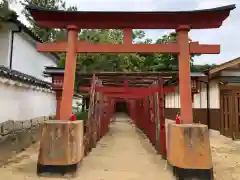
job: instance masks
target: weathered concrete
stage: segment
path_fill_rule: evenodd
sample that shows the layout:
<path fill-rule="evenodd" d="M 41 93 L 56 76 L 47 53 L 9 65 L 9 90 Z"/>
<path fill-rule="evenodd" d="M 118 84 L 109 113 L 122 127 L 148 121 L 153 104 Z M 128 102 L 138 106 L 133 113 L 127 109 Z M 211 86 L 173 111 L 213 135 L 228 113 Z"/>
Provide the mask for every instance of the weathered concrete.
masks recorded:
<path fill-rule="evenodd" d="M 209 135 L 212 137 L 221 136 L 220 132 L 216 130 L 210 129 L 209 130 Z M 175 120 L 169 119 L 165 119 L 166 125 L 166 131 L 167 129 L 168 124 L 175 123 Z"/>
<path fill-rule="evenodd" d="M 40 127 L 39 126 L 43 121 L 54 118 L 52 116 L 50 117 L 40 117 L 29 120 L 21 121 L 14 121 L 10 120 L 0 124 L 0 165 L 10 158 L 13 154 L 21 152 L 32 144 L 39 140 Z"/>

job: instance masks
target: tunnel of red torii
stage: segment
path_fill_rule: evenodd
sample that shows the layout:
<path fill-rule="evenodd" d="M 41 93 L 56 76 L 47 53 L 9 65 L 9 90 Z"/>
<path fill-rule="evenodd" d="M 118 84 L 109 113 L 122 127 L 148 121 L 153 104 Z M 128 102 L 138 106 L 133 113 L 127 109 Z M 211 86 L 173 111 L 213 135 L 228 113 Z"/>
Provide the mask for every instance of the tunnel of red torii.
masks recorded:
<path fill-rule="evenodd" d="M 92 91 L 93 86 L 94 88 L 94 92 L 101 94 L 104 100 L 108 103 L 108 107 L 105 111 L 107 112 L 109 118 L 113 116 L 118 103 L 124 102 L 128 114 L 134 122 L 136 124 L 143 128 L 149 127 L 147 123 L 149 119 L 156 119 L 151 123 L 153 127 L 159 122 L 161 131 L 159 133 L 161 140 L 161 147 L 158 147 L 157 150 L 163 157 L 166 157 L 165 129 L 164 108 L 164 94 L 168 92 L 172 92 L 176 90 L 174 86 L 166 87 L 164 89 L 164 83 L 176 76 L 177 76 L 177 72 L 134 72 L 130 73 L 116 72 L 85 73 L 78 72 L 75 75 L 85 81 L 79 85 L 79 91 L 82 93 L 87 93 L 91 97 L 90 100 L 93 98 Z M 59 106 L 62 98 L 61 93 L 63 89 L 64 68 L 46 67 L 44 74 L 52 77 L 52 87 L 56 92 L 57 100 L 56 119 L 58 119 L 60 115 L 60 108 Z M 156 135 L 153 129 L 153 133 L 150 137 L 152 143 L 155 144 L 159 141 L 154 140 Z M 144 121 L 143 119 L 139 124 L 139 118 L 144 117 Z M 92 107 L 90 104 L 87 108 L 91 109 Z M 99 103 L 103 104 L 102 100 L 100 100 Z M 159 103 L 155 104 L 152 102 L 155 101 Z M 139 111 L 144 112 L 146 113 L 140 113 Z M 153 101 L 149 101 L 152 99 Z"/>
<path fill-rule="evenodd" d="M 86 93 L 90 94 L 90 88 L 91 90 L 93 76 L 95 76 L 98 82 L 95 86 L 95 91 L 101 93 L 105 96 L 110 99 L 120 100 L 139 99 L 148 98 L 146 97 L 152 96 L 156 93 L 160 94 L 165 94 L 170 92 L 174 92 L 177 90 L 175 85 L 173 84 L 168 85 L 169 81 L 178 80 L 178 72 L 170 71 L 172 72 L 147 72 L 143 73 L 135 72 L 128 73 L 118 72 L 111 72 L 89 73 L 85 73 L 77 72 L 75 77 L 82 77 L 80 78 L 86 82 L 79 84 L 78 89 L 78 93 Z M 52 78 L 52 88 L 56 93 L 57 106 L 56 109 L 56 119 L 59 119 L 60 113 L 60 104 L 62 97 L 63 86 L 64 72 L 64 68 L 52 67 L 45 67 L 44 75 Z M 207 82 L 207 79 L 198 73 L 191 73 L 191 85 L 192 99 L 194 94 L 198 92 L 198 86 L 199 82 Z M 85 101 L 81 106 L 86 106 L 87 104 Z M 162 101 L 164 102 L 164 97 L 162 95 Z M 163 118 L 163 124 L 165 123 Z M 164 111 L 164 109 L 161 110 Z"/>
<path fill-rule="evenodd" d="M 223 22 L 229 15 L 231 10 L 235 9 L 235 5 L 231 5 L 212 9 L 191 11 L 179 11 L 139 12 L 79 12 L 81 11 L 71 12 L 45 9 L 31 5 L 27 7 L 37 24 L 42 27 L 52 28 L 67 29 L 68 33 L 68 41 L 59 41 L 51 43 L 37 43 L 37 50 L 41 52 L 66 52 L 66 60 L 63 87 L 62 98 L 60 106 L 60 119 L 64 120 L 69 119 L 72 113 L 72 101 L 74 86 L 76 67 L 76 54 L 79 53 L 172 53 L 178 55 L 179 67 L 179 77 L 181 112 L 180 111 L 181 117 L 184 123 L 193 123 L 191 91 L 190 74 L 190 55 L 195 54 L 216 54 L 220 53 L 220 45 L 203 45 L 196 42 L 189 42 L 189 38 L 188 34 L 191 29 L 202 29 L 219 28 Z M 178 35 L 178 39 L 176 43 L 160 44 L 132 44 L 132 29 L 175 29 Z M 124 33 L 124 37 L 123 44 L 93 44 L 78 40 L 78 32 L 82 29 L 123 29 Z"/>
<path fill-rule="evenodd" d="M 76 75 L 86 82 L 85 83 L 81 83 L 78 88 L 79 93 L 90 93 L 92 81 L 94 75 L 97 82 L 99 83 L 95 85 L 95 91 L 104 94 L 107 98 L 126 99 L 141 99 L 150 96 L 154 95 L 154 93 L 166 93 L 175 91 L 175 86 L 165 87 L 164 89 L 164 83 L 170 79 L 177 77 L 177 72 L 147 72 L 143 73 L 135 72 L 130 73 L 116 72 L 111 72 L 89 73 L 85 73 L 77 72 Z M 60 102 L 62 98 L 63 85 L 64 73 L 65 70 L 62 68 L 50 67 L 46 67 L 44 74 L 52 77 L 52 87 L 56 92 L 56 97 L 58 106 L 56 110 L 57 118 L 58 119 L 60 115 Z"/>

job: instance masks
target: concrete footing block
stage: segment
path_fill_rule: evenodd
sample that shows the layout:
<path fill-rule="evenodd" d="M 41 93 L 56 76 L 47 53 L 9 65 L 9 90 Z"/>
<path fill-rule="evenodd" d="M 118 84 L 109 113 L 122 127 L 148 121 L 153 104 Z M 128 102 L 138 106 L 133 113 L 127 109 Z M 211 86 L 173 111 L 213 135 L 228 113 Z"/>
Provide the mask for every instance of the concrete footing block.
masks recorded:
<path fill-rule="evenodd" d="M 167 147 L 168 155 L 168 163 L 172 168 L 173 174 L 180 180 L 188 180 L 192 179 L 199 180 L 213 180 L 213 166 L 212 161 L 210 144 L 208 127 L 206 125 L 196 124 L 169 124 L 168 129 L 168 149 Z"/>
<path fill-rule="evenodd" d="M 80 163 L 84 155 L 83 148 L 83 121 L 72 121 L 54 120 L 45 121 L 42 125 L 40 147 L 39 155 L 38 160 L 38 174 L 44 172 L 42 171 L 50 169 L 46 167 L 51 167 L 54 174 L 56 170 L 62 171 L 63 167 L 73 167 L 68 169 L 75 169 L 76 165 Z"/>

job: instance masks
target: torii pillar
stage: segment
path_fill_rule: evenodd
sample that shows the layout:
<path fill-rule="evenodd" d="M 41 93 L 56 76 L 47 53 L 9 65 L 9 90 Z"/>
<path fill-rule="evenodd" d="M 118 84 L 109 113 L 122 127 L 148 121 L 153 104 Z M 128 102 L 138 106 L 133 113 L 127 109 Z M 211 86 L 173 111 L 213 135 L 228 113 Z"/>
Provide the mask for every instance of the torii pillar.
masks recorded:
<path fill-rule="evenodd" d="M 83 121 L 69 121 L 72 113 L 72 101 L 74 93 L 74 88 L 76 65 L 76 47 L 78 39 L 78 35 L 79 29 L 75 26 L 70 25 L 67 27 L 68 33 L 68 37 L 66 53 L 65 69 L 66 69 L 64 73 L 63 88 L 61 96 L 61 99 L 57 99 L 57 113 L 56 117 L 60 119 L 51 121 L 47 121 L 43 126 L 41 136 L 40 151 L 38 159 L 37 170 L 38 175 L 42 175 L 46 172 L 58 172 L 67 173 L 71 172 L 75 173 L 78 169 L 78 165 L 82 159 L 84 155 L 83 140 L 84 133 L 83 126 Z M 52 147 L 49 150 L 48 147 Z"/>
<path fill-rule="evenodd" d="M 79 29 L 75 26 L 73 25 L 71 25 L 67 27 L 68 33 L 67 50 L 66 55 L 65 68 L 63 86 L 62 98 L 60 104 L 60 120 L 69 120 L 70 116 L 71 118 L 72 110 L 72 101 L 74 93 L 75 76 L 76 68 L 76 64 L 77 54 L 76 50 L 77 46 L 78 36 Z"/>
<path fill-rule="evenodd" d="M 190 50 L 188 32 L 190 31 L 190 27 L 182 25 L 176 30 L 178 35 L 178 40 L 177 40 L 179 51 L 181 53 L 178 54 L 179 74 L 180 97 L 181 107 L 180 111 L 181 115 L 181 120 L 182 120 L 184 124 L 189 124 L 193 123 L 192 98 L 191 100 L 191 85 L 190 64 Z"/>

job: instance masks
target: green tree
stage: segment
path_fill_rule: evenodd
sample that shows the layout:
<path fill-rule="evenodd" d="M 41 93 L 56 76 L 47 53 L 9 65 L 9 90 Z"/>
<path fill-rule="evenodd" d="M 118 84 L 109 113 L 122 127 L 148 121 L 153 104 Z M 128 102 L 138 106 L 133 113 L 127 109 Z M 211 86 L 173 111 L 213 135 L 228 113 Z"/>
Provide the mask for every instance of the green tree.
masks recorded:
<path fill-rule="evenodd" d="M 194 72 L 202 72 L 206 70 L 214 67 L 215 66 L 217 65 L 215 64 L 206 64 L 202 65 L 193 65 L 192 70 Z"/>
<path fill-rule="evenodd" d="M 18 16 L 17 16 L 16 12 L 13 11 L 9 9 L 9 4 L 7 0 L 2 0 L 0 3 L 0 20 L 2 21 L 6 21 L 12 19 L 17 19 Z"/>
<path fill-rule="evenodd" d="M 178 69 L 178 59 L 177 55 L 168 53 L 164 54 L 156 53 L 148 55 L 145 56 L 145 70 L 150 71 L 159 71 L 163 70 L 170 71 L 177 71 Z M 173 42 L 177 42 L 177 34 L 176 32 L 172 32 L 156 40 L 155 44 L 165 44 Z M 198 56 L 196 55 L 192 55 L 190 60 L 191 66 L 191 68 L 193 68 L 194 56 Z M 191 40 L 192 39 L 189 39 L 189 43 Z"/>
<path fill-rule="evenodd" d="M 45 42 L 51 42 L 56 40 L 65 39 L 66 39 L 66 31 L 64 30 L 55 29 L 47 28 L 42 28 L 38 26 L 37 25 L 30 14 L 26 8 L 23 8 L 25 9 L 21 12 L 23 13 L 30 24 L 31 27 L 30 27 L 33 32 L 37 35 Z M 26 6 L 27 5 L 34 5 L 45 8 L 49 9 L 58 10 L 76 11 L 77 9 L 77 7 L 73 6 L 66 7 L 66 2 L 62 0 L 21 0 L 22 5 Z"/>
<path fill-rule="evenodd" d="M 135 53 L 129 54 L 85 54 L 83 53 L 78 55 L 77 66 L 78 70 L 85 72 L 102 71 L 121 71 L 125 72 L 132 71 L 141 71 L 142 69 L 143 64 L 144 60 L 144 57 L 138 54 L 133 54 Z M 123 41 L 123 34 L 122 30 L 115 30 L 111 29 L 105 30 L 94 30 L 86 29 L 81 31 L 82 32 L 78 35 L 80 40 L 88 41 L 92 43 L 102 43 L 121 44 Z M 136 30 L 134 31 L 133 32 L 133 39 L 140 39 L 144 37 L 145 35 L 144 31 Z M 62 58 L 59 64 L 60 67 L 64 67 L 65 62 L 65 58 Z"/>

